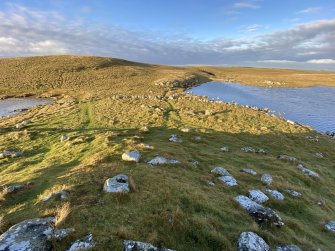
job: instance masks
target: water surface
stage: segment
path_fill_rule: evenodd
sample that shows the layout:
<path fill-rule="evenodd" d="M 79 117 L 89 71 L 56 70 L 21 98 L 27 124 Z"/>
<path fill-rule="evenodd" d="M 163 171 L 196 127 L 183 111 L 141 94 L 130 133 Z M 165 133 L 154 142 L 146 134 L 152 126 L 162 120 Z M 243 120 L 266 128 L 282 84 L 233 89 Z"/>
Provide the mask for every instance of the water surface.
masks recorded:
<path fill-rule="evenodd" d="M 54 101 L 50 99 L 30 98 L 10 98 L 8 99 L 0 100 L 0 118 L 3 117 L 14 115 L 22 112 L 23 110 L 31 108 L 36 106 L 49 104 L 53 102 Z"/>
<path fill-rule="evenodd" d="M 277 115 L 283 116 L 287 119 L 295 121 L 303 124 L 308 125 L 321 132 L 330 131 L 335 132 L 335 88 L 333 87 L 317 86 L 305 88 L 281 88 L 259 87 L 244 85 L 236 83 L 218 82 L 209 82 L 193 88 L 186 92 L 198 95 L 203 95 L 207 96 L 211 99 L 221 100 L 225 102 L 236 102 L 242 105 L 256 106 L 262 108 L 270 108 Z"/>

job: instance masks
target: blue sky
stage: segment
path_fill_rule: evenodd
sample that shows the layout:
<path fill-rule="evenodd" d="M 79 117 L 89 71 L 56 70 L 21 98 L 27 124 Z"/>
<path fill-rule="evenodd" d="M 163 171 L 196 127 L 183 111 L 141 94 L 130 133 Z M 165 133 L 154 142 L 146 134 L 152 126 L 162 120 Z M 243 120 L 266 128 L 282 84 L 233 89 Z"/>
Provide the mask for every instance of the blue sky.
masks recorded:
<path fill-rule="evenodd" d="M 236 65 L 317 69 L 326 70 L 335 70 L 335 19 L 335 2 L 330 0 L 308 1 L 276 0 L 178 0 L 163 1 L 145 0 L 117 0 L 109 1 L 97 0 L 93 1 L 59 0 L 40 1 L 35 0 L 7 1 L 0 1 L 0 57 L 59 54 L 74 54 L 111 56 L 140 61 L 155 63 L 180 65 L 191 64 Z"/>

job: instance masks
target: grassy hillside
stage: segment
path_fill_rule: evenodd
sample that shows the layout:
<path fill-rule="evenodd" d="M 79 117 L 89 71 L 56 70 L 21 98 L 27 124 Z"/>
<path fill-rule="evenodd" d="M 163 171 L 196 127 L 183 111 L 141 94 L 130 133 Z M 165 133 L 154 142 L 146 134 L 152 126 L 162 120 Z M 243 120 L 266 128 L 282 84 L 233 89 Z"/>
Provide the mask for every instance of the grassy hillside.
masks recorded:
<path fill-rule="evenodd" d="M 235 250 L 238 237 L 242 231 L 254 231 L 265 239 L 273 249 L 278 244 L 292 243 L 298 245 L 304 250 L 331 250 L 335 245 L 334 234 L 324 230 L 324 224 L 335 219 L 335 142 L 306 128 L 290 124 L 284 120 L 254 110 L 222 103 L 206 102 L 200 98 L 193 98 L 182 93 L 184 87 L 206 81 L 211 78 L 222 78 L 233 69 L 203 68 L 188 68 L 148 65 L 109 58 L 60 56 L 8 59 L 0 59 L 0 95 L 20 95 L 30 93 L 42 96 L 58 94 L 55 104 L 35 108 L 24 114 L 0 120 L 0 151 L 24 151 L 21 157 L 0 159 L 0 186 L 4 189 L 0 197 L 0 234 L 14 224 L 26 219 L 54 215 L 60 219 L 57 228 L 74 227 L 76 232 L 61 242 L 54 242 L 55 250 L 64 250 L 74 240 L 91 231 L 97 244 L 95 250 L 122 250 L 122 240 L 127 239 L 149 242 L 178 250 Z M 275 181 L 267 187 L 281 191 L 286 196 L 284 201 L 269 200 L 265 205 L 275 210 L 283 219 L 285 226 L 278 228 L 270 224 L 258 224 L 233 200 L 236 195 L 246 195 L 251 188 L 266 189 L 259 179 L 263 173 L 270 173 Z M 127 194 L 105 194 L 102 189 L 105 180 L 120 173 L 128 175 L 130 179 L 131 192 Z M 314 179 L 301 173 L 294 164 L 277 159 L 278 154 L 287 154 L 295 157 L 320 175 L 320 179 Z M 222 183 L 210 171 L 216 166 L 223 166 L 238 180 L 238 186 L 231 188 Z M 151 167 L 145 163 L 157 155 L 179 160 L 182 164 Z M 141 152 L 142 158 L 139 164 L 125 162 L 120 159 L 123 152 L 136 149 Z M 53 196 L 47 203 L 42 200 L 47 194 L 67 189 L 70 195 L 64 201 Z M 246 153 L 239 150 L 245 146 L 260 147 L 269 151 L 266 155 Z M 25 184 L 26 188 L 7 195 L 4 188 L 12 184 Z M 295 198 L 286 193 L 287 188 L 302 192 L 301 198 Z M 171 134 L 176 134 L 183 139 L 183 143 L 173 143 L 168 140 Z M 255 177 L 239 171 L 243 168 L 252 168 L 258 173 Z M 29 119 L 33 120 L 23 128 L 17 129 L 14 125 Z M 329 73 L 315 73 L 326 83 Z M 231 150 L 225 154 L 219 149 L 227 145 Z M 61 142 L 60 135 L 67 135 L 69 140 Z M 148 126 L 149 132 L 141 133 L 142 126 Z M 325 158 L 318 158 L 315 153 L 324 153 Z M 235 78 L 246 75 L 235 71 Z M 208 186 L 207 181 L 214 181 L 215 187 Z M 142 143 L 152 145 L 151 149 L 146 149 Z M 199 165 L 192 164 L 192 160 L 197 160 Z M 319 137 L 318 141 L 310 140 Z"/>

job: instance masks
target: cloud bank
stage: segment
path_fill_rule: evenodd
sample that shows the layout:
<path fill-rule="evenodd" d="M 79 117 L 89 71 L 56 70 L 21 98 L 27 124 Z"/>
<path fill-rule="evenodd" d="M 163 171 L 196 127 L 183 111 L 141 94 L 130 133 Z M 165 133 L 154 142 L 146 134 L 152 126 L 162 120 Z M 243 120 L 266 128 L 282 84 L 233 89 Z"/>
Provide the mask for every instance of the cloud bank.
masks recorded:
<path fill-rule="evenodd" d="M 174 36 L 166 36 L 156 33 L 144 31 L 131 31 L 121 27 L 86 23 L 85 21 L 69 20 L 57 12 L 49 12 L 30 9 L 24 6 L 11 4 L 6 10 L 0 11 L 0 57 L 7 57 L 37 55 L 64 54 L 97 55 L 119 57 L 124 59 L 164 64 L 182 65 L 189 64 L 234 65 L 245 65 L 271 67 L 292 67 L 318 69 L 335 70 L 335 19 L 321 20 L 298 25 L 292 28 L 261 35 L 238 39 L 224 38 L 218 38 L 207 41 L 196 40 L 184 34 L 178 34 Z"/>

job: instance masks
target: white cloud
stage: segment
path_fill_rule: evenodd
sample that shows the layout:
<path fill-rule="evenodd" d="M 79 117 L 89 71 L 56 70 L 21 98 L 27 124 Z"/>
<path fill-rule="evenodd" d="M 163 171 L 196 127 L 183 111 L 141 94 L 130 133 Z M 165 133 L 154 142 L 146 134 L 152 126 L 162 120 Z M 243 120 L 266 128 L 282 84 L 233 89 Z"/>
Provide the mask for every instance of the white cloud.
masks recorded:
<path fill-rule="evenodd" d="M 335 60 L 333 59 L 311 59 L 313 60 L 308 60 L 307 63 L 316 64 L 335 64 Z"/>
<path fill-rule="evenodd" d="M 323 7 L 312 7 L 308 8 L 298 11 L 297 14 L 316 14 L 321 12 L 322 8 Z"/>
<path fill-rule="evenodd" d="M 267 63 L 282 64 L 297 63 L 296 61 L 288 60 L 261 60 L 256 62 L 263 63 Z"/>
<path fill-rule="evenodd" d="M 260 8 L 260 6 L 256 4 L 249 2 L 236 2 L 238 3 L 234 3 L 233 6 L 234 8 L 245 9 L 255 9 Z"/>

